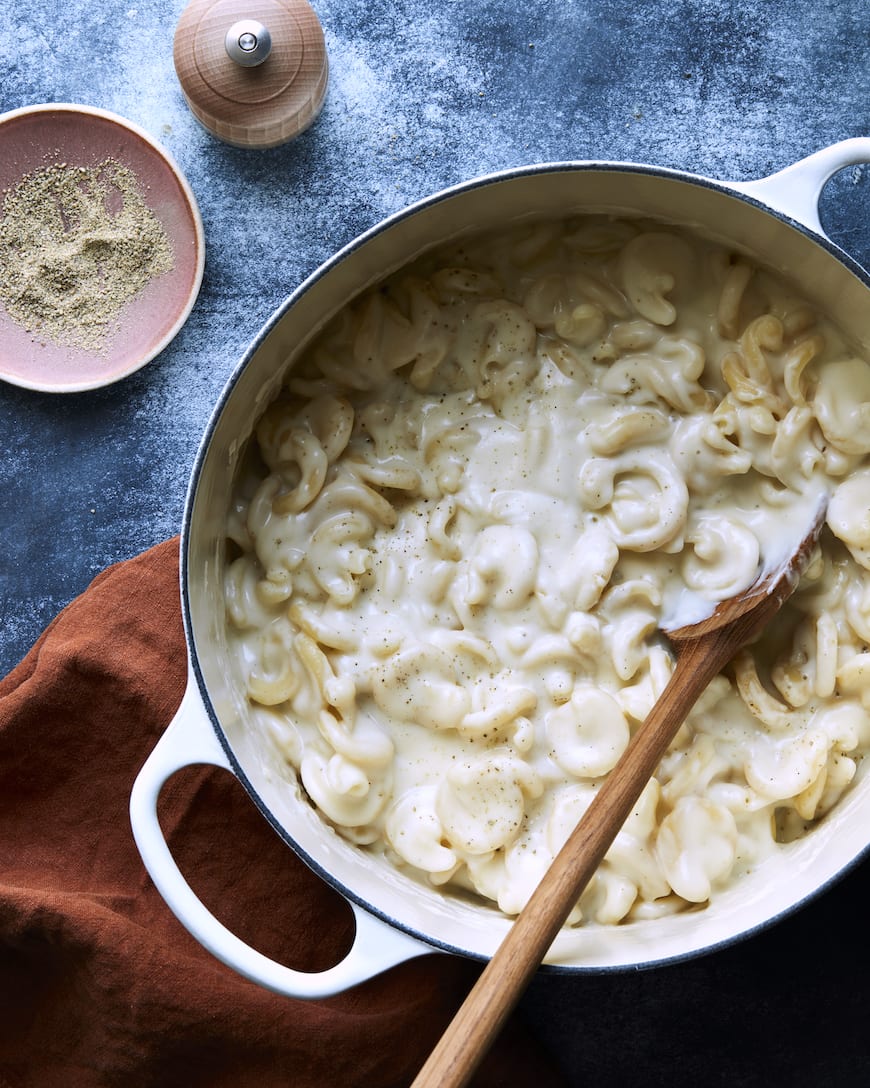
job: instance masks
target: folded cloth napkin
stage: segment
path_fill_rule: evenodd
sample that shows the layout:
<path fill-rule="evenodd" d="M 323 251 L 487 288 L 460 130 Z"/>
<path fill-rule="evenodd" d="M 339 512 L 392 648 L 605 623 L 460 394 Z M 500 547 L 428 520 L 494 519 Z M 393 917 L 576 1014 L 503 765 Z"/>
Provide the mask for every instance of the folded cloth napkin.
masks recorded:
<path fill-rule="evenodd" d="M 132 839 L 126 807 L 136 774 L 180 702 L 187 675 L 178 588 L 178 541 L 173 539 L 106 571 L 54 621 L 20 665 L 0 683 L 0 1088 L 77 1088 L 81 1086 L 255 1088 L 395 1088 L 409 1084 L 478 974 L 477 964 L 440 954 L 417 958 L 338 996 L 309 1003 L 276 995 L 240 977 L 205 951 L 175 919 L 148 878 Z M 255 947 L 299 970 L 323 969 L 338 960 L 352 937 L 350 908 L 276 837 L 232 776 L 214 768 L 189 768 L 173 777 L 161 796 L 160 819 L 174 855 L 198 894 L 226 924 Z M 542 1088 L 564 1082 L 516 1014 L 480 1068 L 474 1085 Z"/>

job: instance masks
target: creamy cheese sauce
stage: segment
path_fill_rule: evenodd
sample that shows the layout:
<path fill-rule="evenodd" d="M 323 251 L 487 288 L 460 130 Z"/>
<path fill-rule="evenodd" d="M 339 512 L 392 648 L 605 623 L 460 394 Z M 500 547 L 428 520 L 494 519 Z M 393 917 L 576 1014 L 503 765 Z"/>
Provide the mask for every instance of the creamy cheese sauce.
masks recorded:
<path fill-rule="evenodd" d="M 701 903 L 821 817 L 850 785 L 870 741 L 870 481 L 870 366 L 781 282 L 716 246 L 657 224 L 589 217 L 473 240 L 427 257 L 353 303 L 289 371 L 285 390 L 260 421 L 229 513 L 226 591 L 229 638 L 256 727 L 264 730 L 327 820 L 353 841 L 438 886 L 467 888 L 517 913 L 667 682 L 674 660 L 661 628 L 693 622 L 782 562 L 804 535 L 822 495 L 830 495 L 828 527 L 799 589 L 771 632 L 711 684 L 682 729 L 568 922 L 616 923 Z"/>

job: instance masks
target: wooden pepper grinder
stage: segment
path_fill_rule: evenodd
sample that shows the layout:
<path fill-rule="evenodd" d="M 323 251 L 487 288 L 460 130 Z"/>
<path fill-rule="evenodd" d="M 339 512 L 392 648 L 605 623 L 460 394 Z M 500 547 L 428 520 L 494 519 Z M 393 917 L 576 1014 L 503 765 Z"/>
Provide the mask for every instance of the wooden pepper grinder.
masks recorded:
<path fill-rule="evenodd" d="M 242 148 L 264 148 L 279 145 L 299 135 L 316 119 L 324 101 L 328 79 L 328 64 L 322 26 L 307 0 L 193 0 L 181 15 L 174 39 L 174 66 L 189 108 L 206 129 L 225 142 Z"/>

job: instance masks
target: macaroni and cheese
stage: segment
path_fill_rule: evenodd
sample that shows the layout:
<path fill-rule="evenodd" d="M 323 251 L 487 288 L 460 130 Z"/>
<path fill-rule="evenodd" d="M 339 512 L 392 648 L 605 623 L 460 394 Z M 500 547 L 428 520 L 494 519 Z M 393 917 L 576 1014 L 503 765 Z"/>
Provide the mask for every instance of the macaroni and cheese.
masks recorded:
<path fill-rule="evenodd" d="M 801 534 L 821 491 L 830 494 L 827 527 L 800 586 L 770 633 L 739 655 L 696 704 L 568 922 L 620 923 L 699 905 L 824 816 L 855 779 L 870 736 L 870 365 L 780 280 L 726 249 L 658 223 L 590 216 L 456 242 L 394 275 L 345 309 L 288 372 L 283 392 L 262 416 L 234 492 L 225 593 L 231 644 L 250 703 L 252 720 L 294 769 L 314 805 L 342 835 L 436 886 L 474 892 L 510 915 L 519 911 L 669 679 L 674 657 L 661 628 L 678 617 L 687 622 L 744 589 Z"/>

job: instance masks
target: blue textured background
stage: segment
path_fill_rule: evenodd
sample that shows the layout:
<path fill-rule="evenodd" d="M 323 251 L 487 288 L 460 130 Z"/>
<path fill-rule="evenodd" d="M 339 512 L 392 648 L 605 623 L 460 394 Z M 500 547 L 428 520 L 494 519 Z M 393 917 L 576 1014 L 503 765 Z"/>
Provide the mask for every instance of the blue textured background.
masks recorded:
<path fill-rule="evenodd" d="M 328 255 L 386 215 L 450 183 L 518 164 L 578 158 L 643 161 L 727 179 L 760 178 L 837 139 L 870 134 L 870 11 L 865 0 L 577 2 L 573 0 L 316 0 L 332 67 L 326 107 L 316 125 L 294 143 L 266 152 L 238 151 L 217 142 L 196 124 L 185 106 L 172 66 L 172 40 L 182 0 L 34 0 L 25 6 L 4 0 L 0 5 L 0 110 L 47 101 L 75 101 L 116 111 L 150 131 L 177 159 L 200 203 L 207 240 L 206 274 L 198 304 L 177 340 L 145 370 L 104 391 L 55 397 L 0 385 L 0 675 L 17 663 L 49 620 L 103 568 L 178 532 L 190 466 L 213 404 L 244 348 L 281 300 Z M 573 1083 L 856 1085 L 870 1083 L 866 926 L 867 864 L 822 900 L 761 938 L 695 963 L 620 979 L 538 979 L 522 1005 L 528 1018 L 562 1061 Z M 870 262 L 867 172 L 860 166 L 843 172 L 825 189 L 821 218 L 832 237 L 864 264 Z"/>

